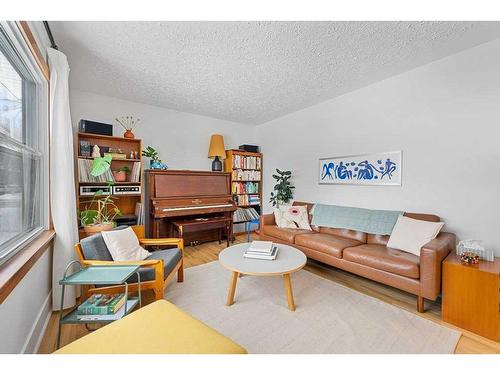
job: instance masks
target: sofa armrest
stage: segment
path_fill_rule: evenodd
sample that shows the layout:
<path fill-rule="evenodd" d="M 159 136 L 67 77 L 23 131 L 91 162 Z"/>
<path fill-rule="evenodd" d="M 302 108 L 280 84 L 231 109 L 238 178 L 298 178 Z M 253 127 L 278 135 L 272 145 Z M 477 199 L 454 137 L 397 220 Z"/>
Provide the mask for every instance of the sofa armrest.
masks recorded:
<path fill-rule="evenodd" d="M 275 220 L 274 214 L 273 213 L 271 214 L 265 214 L 261 215 L 260 224 L 261 228 L 259 229 L 262 229 L 262 226 L 267 225 L 276 225 Z"/>
<path fill-rule="evenodd" d="M 420 253 L 420 296 L 433 300 L 437 298 L 441 288 L 441 280 L 442 262 L 450 252 L 455 249 L 456 241 L 456 236 L 452 233 L 442 232 L 434 239 L 422 247 Z"/>

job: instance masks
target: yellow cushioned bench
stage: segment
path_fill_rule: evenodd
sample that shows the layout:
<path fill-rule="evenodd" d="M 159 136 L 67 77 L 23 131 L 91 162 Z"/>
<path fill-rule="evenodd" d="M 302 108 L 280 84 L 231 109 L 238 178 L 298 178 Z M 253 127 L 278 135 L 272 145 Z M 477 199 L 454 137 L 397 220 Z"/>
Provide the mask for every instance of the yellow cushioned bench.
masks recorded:
<path fill-rule="evenodd" d="M 58 354 L 247 354 L 246 350 L 229 339 L 165 300 L 159 300 L 144 307 L 65 346 L 54 353 Z"/>

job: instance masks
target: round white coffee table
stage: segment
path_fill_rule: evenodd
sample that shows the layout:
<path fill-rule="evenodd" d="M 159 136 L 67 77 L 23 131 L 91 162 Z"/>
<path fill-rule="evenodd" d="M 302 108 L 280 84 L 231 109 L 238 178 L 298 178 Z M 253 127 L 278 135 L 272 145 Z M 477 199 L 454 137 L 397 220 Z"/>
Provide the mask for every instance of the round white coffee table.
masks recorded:
<path fill-rule="evenodd" d="M 227 299 L 227 306 L 233 305 L 237 281 L 240 274 L 259 276 L 283 276 L 289 309 L 295 311 L 295 305 L 293 297 L 291 282 L 291 273 L 295 272 L 301 269 L 305 266 L 307 259 L 305 255 L 299 250 L 291 246 L 282 244 L 278 244 L 278 254 L 276 260 L 265 260 L 244 258 L 244 253 L 251 243 L 245 243 L 231 246 L 223 250 L 219 255 L 219 261 L 221 265 L 232 272 L 230 284 Z"/>

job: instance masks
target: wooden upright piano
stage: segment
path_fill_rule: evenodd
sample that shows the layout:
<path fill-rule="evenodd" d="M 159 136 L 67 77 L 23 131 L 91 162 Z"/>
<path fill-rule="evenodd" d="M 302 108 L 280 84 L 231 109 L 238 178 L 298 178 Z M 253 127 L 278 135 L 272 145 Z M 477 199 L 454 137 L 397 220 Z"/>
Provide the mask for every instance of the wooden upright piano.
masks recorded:
<path fill-rule="evenodd" d="M 226 230 L 225 236 L 232 237 L 232 221 L 233 213 L 237 208 L 232 200 L 231 191 L 231 178 L 230 173 L 220 172 L 179 170 L 145 170 L 146 191 L 145 202 L 146 232 L 151 238 L 168 237 L 173 237 L 177 235 L 174 231 L 174 222 L 181 220 L 188 222 L 199 221 L 198 230 L 192 233 L 186 233 L 182 235 L 186 244 L 198 243 L 220 239 L 216 223 L 220 222 L 222 217 L 228 219 L 230 224 Z"/>

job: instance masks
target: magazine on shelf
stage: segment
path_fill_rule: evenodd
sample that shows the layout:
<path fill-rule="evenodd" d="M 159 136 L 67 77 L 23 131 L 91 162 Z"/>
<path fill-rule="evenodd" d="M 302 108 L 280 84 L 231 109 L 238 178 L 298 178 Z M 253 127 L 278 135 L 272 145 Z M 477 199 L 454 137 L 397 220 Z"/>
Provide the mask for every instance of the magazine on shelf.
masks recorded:
<path fill-rule="evenodd" d="M 116 294 L 95 294 L 91 296 L 83 303 L 77 308 L 77 313 L 81 315 L 108 315 L 115 314 L 124 304 L 126 300 L 126 297 L 124 293 L 118 293 Z"/>
<path fill-rule="evenodd" d="M 125 310 L 125 305 L 123 305 L 115 314 L 99 315 L 83 315 L 79 314 L 77 315 L 77 319 L 83 321 L 109 321 L 116 320 L 124 316 Z M 134 305 L 136 303 L 135 300 L 128 300 L 126 303 L 127 310 L 127 314 L 130 310 Z"/>

